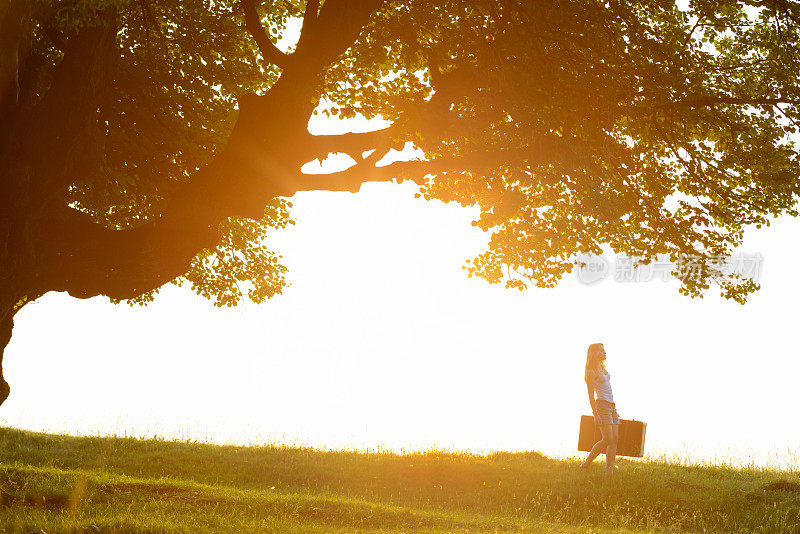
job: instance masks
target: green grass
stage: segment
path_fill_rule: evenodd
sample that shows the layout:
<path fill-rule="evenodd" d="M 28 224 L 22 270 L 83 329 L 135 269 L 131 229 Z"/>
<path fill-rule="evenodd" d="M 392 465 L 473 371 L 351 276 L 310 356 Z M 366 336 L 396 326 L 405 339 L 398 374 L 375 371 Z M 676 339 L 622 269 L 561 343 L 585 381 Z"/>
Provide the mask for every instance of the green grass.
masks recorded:
<path fill-rule="evenodd" d="M 124 438 L 82 438 L 0 429 L 0 532 L 216 532 L 567 532 L 727 532 L 800 533 L 800 476 L 796 473 L 722 467 L 703 467 L 619 459 L 620 473 L 606 478 L 600 459 L 589 474 L 578 471 L 577 462 L 551 459 L 536 453 L 498 453 L 486 456 L 432 451 L 412 454 L 333 452 L 293 447 L 243 447 Z"/>

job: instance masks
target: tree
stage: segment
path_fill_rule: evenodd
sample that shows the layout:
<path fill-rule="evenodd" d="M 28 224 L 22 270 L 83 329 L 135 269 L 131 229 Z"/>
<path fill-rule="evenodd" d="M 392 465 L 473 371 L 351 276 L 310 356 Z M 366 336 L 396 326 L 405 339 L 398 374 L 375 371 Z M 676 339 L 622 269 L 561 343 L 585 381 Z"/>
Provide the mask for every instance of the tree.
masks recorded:
<path fill-rule="evenodd" d="M 579 253 L 600 253 L 604 244 L 647 262 L 664 253 L 676 262 L 692 257 L 692 268 L 675 272 L 686 295 L 699 296 L 715 281 L 724 296 L 743 303 L 758 284 L 721 271 L 717 262 L 733 252 L 748 225 L 769 224 L 770 217 L 796 214 L 800 167 L 792 137 L 798 130 L 800 6 L 788 0 L 691 0 L 683 10 L 670 1 L 522 0 L 273 0 L 263 7 L 258 1 L 146 0 L 5 0 L 0 15 L 0 351 L 10 340 L 15 312 L 48 291 L 65 291 L 81 299 L 104 294 L 112 299 L 145 302 L 166 282 L 186 283 L 218 305 L 233 305 L 245 295 L 258 302 L 282 291 L 285 269 L 264 243 L 268 230 L 290 224 L 287 199 L 300 190 L 358 191 L 364 181 L 414 180 L 422 196 L 481 207 L 476 225 L 492 233 L 489 249 L 468 264 L 468 273 L 512 287 L 551 286 L 572 269 Z M 311 136 L 308 118 L 318 111 L 340 117 L 383 115 L 392 125 L 376 132 Z M 343 152 L 356 161 L 348 170 L 325 175 L 302 174 L 303 163 Z M 387 151 L 408 142 L 424 151 L 426 159 L 375 166 Z M 291 54 L 275 47 L 290 21 L 302 18 L 302 32 Z M 0 401 L 10 389 L 0 374 Z"/>

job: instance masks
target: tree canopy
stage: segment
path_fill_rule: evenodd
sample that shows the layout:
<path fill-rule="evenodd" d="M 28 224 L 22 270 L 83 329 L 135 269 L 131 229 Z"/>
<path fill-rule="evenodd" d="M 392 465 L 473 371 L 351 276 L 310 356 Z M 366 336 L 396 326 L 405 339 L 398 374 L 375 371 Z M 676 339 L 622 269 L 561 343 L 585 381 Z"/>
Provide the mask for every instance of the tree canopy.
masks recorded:
<path fill-rule="evenodd" d="M 256 0 L 9 0 L 0 11 L 0 299 L 1 347 L 10 339 L 13 315 L 22 305 L 49 291 L 145 302 L 166 282 L 184 282 L 219 305 L 233 305 L 246 295 L 257 303 L 281 291 L 287 281 L 279 257 L 268 249 L 268 231 L 291 224 L 288 198 L 303 190 L 358 191 L 364 181 L 414 180 L 423 197 L 481 207 L 476 225 L 492 234 L 488 250 L 468 262 L 468 273 L 512 287 L 553 287 L 583 253 L 600 253 L 604 246 L 647 262 L 662 253 L 683 267 L 676 272 L 683 293 L 699 297 L 715 282 L 723 296 L 743 303 L 758 286 L 754 281 L 720 270 L 719 263 L 741 244 L 744 230 L 784 214 L 796 216 L 800 166 L 794 139 L 800 119 L 800 5 L 789 0 L 707 1 L 489 0 L 277 0 L 262 3 Z M 382 116 L 392 125 L 374 132 L 322 136 L 308 133 L 308 118 L 319 112 L 341 118 Z M 336 153 L 347 153 L 355 162 L 348 170 L 324 175 L 302 174 L 303 164 Z M 425 153 L 425 159 L 375 166 L 391 148 L 401 148 L 409 141 Z M 299 20 L 303 29 L 287 54 L 275 46 Z"/>

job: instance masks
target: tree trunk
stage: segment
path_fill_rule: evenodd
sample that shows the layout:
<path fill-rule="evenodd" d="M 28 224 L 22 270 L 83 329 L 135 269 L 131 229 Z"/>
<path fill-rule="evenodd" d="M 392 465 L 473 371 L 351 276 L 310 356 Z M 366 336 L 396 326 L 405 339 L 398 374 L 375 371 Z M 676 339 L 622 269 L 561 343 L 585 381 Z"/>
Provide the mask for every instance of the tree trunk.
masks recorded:
<path fill-rule="evenodd" d="M 0 405 L 8 398 L 10 391 L 10 387 L 4 378 L 2 370 L 3 358 L 6 349 L 12 337 L 13 321 L 13 308 L 9 306 L 5 309 L 0 311 L 0 336 Z"/>

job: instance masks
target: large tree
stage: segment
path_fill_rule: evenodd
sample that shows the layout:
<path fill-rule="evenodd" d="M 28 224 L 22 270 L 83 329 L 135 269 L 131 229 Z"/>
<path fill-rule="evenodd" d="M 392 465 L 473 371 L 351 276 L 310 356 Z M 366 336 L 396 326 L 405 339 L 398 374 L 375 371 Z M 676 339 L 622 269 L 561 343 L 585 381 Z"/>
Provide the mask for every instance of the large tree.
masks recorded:
<path fill-rule="evenodd" d="M 492 233 L 488 250 L 467 264 L 469 273 L 514 287 L 555 285 L 582 253 L 599 253 L 605 245 L 646 262 L 663 253 L 686 268 L 675 271 L 684 293 L 695 297 L 717 282 L 723 296 L 742 302 L 758 285 L 719 268 L 718 262 L 740 245 L 744 229 L 783 214 L 796 215 L 800 167 L 791 136 L 798 131 L 800 6 L 785 0 L 720 1 L 692 0 L 681 7 L 670 1 L 524 0 L 274 0 L 263 5 L 256 0 L 0 0 L 0 357 L 11 336 L 14 313 L 48 291 L 65 291 L 81 299 L 103 294 L 115 300 L 146 301 L 165 282 L 184 282 L 219 305 L 233 305 L 245 295 L 258 302 L 282 291 L 285 269 L 266 245 L 268 230 L 290 223 L 287 198 L 304 190 L 357 191 L 365 181 L 411 179 L 420 185 L 420 195 L 482 208 L 477 226 Z M 342 118 L 383 116 L 392 125 L 376 132 L 312 136 L 308 118 L 319 111 Z M 348 170 L 324 175 L 302 174 L 302 165 L 335 153 L 349 154 L 355 162 Z M 411 142 L 425 153 L 425 159 L 375 166 L 388 151 Z M 302 20 L 302 31 L 289 54 L 275 46 L 291 21 Z M 10 391 L 0 373 L 0 402 Z"/>

